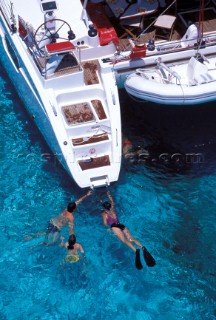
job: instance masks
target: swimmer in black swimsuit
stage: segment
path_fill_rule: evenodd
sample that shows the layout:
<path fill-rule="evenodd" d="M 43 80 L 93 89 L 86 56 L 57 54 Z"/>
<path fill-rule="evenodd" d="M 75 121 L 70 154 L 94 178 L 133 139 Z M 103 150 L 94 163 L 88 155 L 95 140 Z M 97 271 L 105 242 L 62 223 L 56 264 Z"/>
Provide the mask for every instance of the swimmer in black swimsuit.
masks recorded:
<path fill-rule="evenodd" d="M 134 239 L 128 229 L 122 224 L 120 224 L 117 214 L 114 208 L 114 202 L 111 196 L 110 192 L 108 192 L 108 196 L 110 200 L 110 203 L 108 202 L 103 203 L 103 206 L 105 209 L 102 214 L 103 222 L 105 226 L 109 225 L 111 228 L 114 234 L 125 244 L 129 247 L 136 253 L 136 249 L 132 243 L 133 242 L 142 249 L 143 246 L 138 240 Z"/>
<path fill-rule="evenodd" d="M 128 229 L 124 225 L 120 223 L 116 212 L 114 208 L 114 202 L 111 195 L 109 190 L 107 194 L 110 201 L 111 202 L 105 202 L 104 201 L 103 206 L 105 209 L 102 214 L 103 222 L 105 226 L 109 225 L 111 228 L 113 232 L 118 238 L 121 241 L 134 251 L 136 255 L 135 263 L 137 269 L 142 269 L 142 266 L 140 258 L 140 249 L 136 249 L 136 247 L 132 244 L 134 243 L 135 244 L 142 249 L 144 254 L 144 258 L 146 258 L 146 254 L 147 250 L 139 241 L 134 238 L 133 237 Z M 149 264 L 149 266 L 153 266 L 155 263 L 154 258 L 152 258 L 152 265 Z"/>

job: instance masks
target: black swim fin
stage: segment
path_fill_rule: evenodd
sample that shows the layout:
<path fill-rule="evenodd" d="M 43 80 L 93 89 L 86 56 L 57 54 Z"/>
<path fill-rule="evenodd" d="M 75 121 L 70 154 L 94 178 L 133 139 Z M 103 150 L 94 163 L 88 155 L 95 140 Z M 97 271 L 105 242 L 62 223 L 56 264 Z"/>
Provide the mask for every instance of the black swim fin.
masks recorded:
<path fill-rule="evenodd" d="M 145 247 L 143 246 L 142 248 L 145 261 L 147 265 L 147 266 L 152 267 L 156 265 L 156 261 L 155 260 Z"/>
<path fill-rule="evenodd" d="M 140 249 L 136 249 L 136 250 L 135 265 L 138 270 L 141 270 L 143 268 L 140 258 Z"/>

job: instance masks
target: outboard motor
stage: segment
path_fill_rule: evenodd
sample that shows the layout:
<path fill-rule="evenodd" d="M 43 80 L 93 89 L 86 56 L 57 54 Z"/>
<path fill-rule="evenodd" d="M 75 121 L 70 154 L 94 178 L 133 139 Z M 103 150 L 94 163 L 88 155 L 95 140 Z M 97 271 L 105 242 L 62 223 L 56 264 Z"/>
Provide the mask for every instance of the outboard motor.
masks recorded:
<path fill-rule="evenodd" d="M 182 47 L 193 46 L 197 41 L 199 37 L 199 32 L 198 27 L 194 24 L 193 24 L 189 26 L 186 32 L 183 37 L 182 36 L 181 43 Z"/>

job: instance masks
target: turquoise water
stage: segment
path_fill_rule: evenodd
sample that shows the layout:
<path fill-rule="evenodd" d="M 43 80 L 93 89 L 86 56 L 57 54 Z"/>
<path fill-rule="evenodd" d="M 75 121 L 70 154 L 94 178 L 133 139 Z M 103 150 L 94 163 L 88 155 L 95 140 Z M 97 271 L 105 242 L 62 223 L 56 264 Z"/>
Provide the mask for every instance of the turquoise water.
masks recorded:
<path fill-rule="evenodd" d="M 93 319 L 160 320 L 191 319 L 196 320 L 216 318 L 215 260 L 216 162 L 216 111 L 214 104 L 201 107 L 164 107 L 149 105 L 141 105 L 128 98 L 125 93 L 121 91 L 122 119 L 123 132 L 132 140 L 135 149 L 146 148 L 151 155 L 144 158 L 140 156 L 133 160 L 124 159 L 119 181 L 111 186 L 110 190 L 114 198 L 121 222 L 126 224 L 134 236 L 144 244 L 156 259 L 157 265 L 153 268 L 148 268 L 142 258 L 143 268 L 140 272 L 134 265 L 134 254 L 101 225 L 101 200 L 106 199 L 106 190 L 102 189 L 96 190 L 95 194 L 80 204 L 75 215 L 77 240 L 83 245 L 86 253 L 86 259 L 72 265 L 63 263 L 65 250 L 57 246 L 36 246 L 44 237 L 27 241 L 26 237 L 46 228 L 49 219 L 63 210 L 68 202 L 81 196 L 85 192 L 77 187 L 51 154 L 49 149 L 30 117 L 26 114 L 23 103 L 19 99 L 6 74 L 1 67 L 0 76 L 0 144 L 1 175 L 0 188 L 1 208 L 0 225 L 1 229 L 0 300 L 0 320 L 14 320 Z M 199 160 L 186 161 L 185 154 L 200 154 Z M 67 229 L 62 234 L 67 238 Z M 165 153 L 166 159 L 159 157 Z"/>

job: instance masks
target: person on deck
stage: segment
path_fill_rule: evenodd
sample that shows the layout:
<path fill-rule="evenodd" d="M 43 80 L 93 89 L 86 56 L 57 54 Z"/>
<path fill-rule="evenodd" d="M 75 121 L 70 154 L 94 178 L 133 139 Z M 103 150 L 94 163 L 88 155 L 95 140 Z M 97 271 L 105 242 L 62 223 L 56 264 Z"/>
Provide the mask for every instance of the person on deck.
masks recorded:
<path fill-rule="evenodd" d="M 153 266 L 155 265 L 155 261 L 154 259 L 147 250 L 137 239 L 133 238 L 133 237 L 130 232 L 126 227 L 126 226 L 120 223 L 116 212 L 114 206 L 114 202 L 109 190 L 107 194 L 110 201 L 110 202 L 107 201 L 103 203 L 103 207 L 106 209 L 102 212 L 102 215 L 103 223 L 105 227 L 109 226 L 120 241 L 121 241 L 125 244 L 131 249 L 135 252 L 135 264 L 137 269 L 142 269 L 142 264 L 140 258 L 140 249 L 137 249 L 134 245 L 134 244 L 141 248 L 143 251 L 144 257 L 146 262 L 148 266 Z M 148 254 L 148 259 L 147 257 Z"/>

